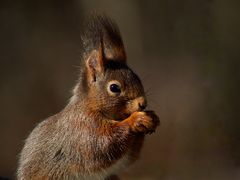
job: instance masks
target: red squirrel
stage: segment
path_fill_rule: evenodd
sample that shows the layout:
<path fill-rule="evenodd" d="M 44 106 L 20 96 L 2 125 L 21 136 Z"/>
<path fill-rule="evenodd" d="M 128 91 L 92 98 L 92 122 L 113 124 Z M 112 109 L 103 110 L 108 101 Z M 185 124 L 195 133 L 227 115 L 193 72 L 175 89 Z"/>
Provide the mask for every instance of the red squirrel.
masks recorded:
<path fill-rule="evenodd" d="M 143 86 L 139 78 L 127 65 L 124 47 L 118 27 L 111 19 L 103 15 L 93 15 L 86 24 L 86 28 L 82 36 L 82 50 L 80 76 L 73 91 L 73 95 L 70 101 L 62 111 L 54 115 L 39 123 L 29 135 L 21 152 L 17 174 L 18 180 L 49 179 L 100 179 L 117 179 L 116 173 L 123 169 L 132 163 L 138 158 L 144 139 L 145 134 L 150 134 L 154 132 L 160 121 L 157 115 L 152 111 L 145 111 L 147 102 Z"/>

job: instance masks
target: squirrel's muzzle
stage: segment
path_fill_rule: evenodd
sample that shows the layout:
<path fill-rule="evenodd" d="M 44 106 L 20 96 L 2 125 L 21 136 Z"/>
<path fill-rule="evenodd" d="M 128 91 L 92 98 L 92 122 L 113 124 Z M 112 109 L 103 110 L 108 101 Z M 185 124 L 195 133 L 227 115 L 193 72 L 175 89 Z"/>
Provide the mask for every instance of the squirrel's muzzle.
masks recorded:
<path fill-rule="evenodd" d="M 137 102 L 135 103 L 138 103 L 138 107 L 139 111 L 142 111 L 146 108 L 147 104 L 146 99 L 144 97 L 140 97 L 136 99 Z"/>
<path fill-rule="evenodd" d="M 137 111 L 143 111 L 147 106 L 147 102 L 145 97 L 141 96 L 142 97 L 138 97 L 132 100 L 128 101 L 127 106 L 127 110 L 129 113 L 130 114 Z"/>

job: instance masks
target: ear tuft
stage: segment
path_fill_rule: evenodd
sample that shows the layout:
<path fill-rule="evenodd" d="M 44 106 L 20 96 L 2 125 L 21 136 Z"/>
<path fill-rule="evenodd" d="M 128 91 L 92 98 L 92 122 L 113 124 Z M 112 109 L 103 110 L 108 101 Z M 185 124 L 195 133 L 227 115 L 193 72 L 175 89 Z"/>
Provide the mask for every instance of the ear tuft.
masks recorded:
<path fill-rule="evenodd" d="M 84 55 L 85 57 L 89 55 L 92 51 L 98 49 L 100 46 L 102 49 L 102 59 L 107 62 L 109 60 L 113 61 L 117 61 L 120 63 L 126 63 L 126 56 L 124 47 L 118 27 L 115 22 L 111 19 L 104 15 L 99 15 L 95 13 L 90 16 L 90 17 L 88 21 L 87 20 L 86 28 L 82 36 Z"/>

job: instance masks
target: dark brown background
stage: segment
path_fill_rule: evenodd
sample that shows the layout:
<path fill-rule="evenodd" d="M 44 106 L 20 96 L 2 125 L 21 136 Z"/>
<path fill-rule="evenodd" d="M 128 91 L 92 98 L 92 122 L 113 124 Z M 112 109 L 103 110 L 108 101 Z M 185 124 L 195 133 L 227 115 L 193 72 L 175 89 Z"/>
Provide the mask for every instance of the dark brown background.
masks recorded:
<path fill-rule="evenodd" d="M 154 135 L 147 137 L 141 159 L 123 175 L 124 179 L 203 180 L 215 180 L 240 179 L 240 147 L 239 90 L 240 20 L 239 1 L 213 0 L 154 0 L 150 1 L 128 0 L 115 1 L 105 0 L 100 1 L 94 0 L 71 0 L 65 1 L 61 0 L 37 1 L 24 0 L 15 2 L 1 0 L 0 5 L 0 130 L 0 176 L 13 177 L 17 164 L 17 156 L 23 145 L 23 141 L 38 122 L 62 109 L 66 104 L 71 95 L 70 91 L 74 85 L 78 75 L 80 34 L 82 21 L 86 15 L 92 10 L 104 12 L 114 18 L 118 23 L 122 33 L 128 55 L 129 64 L 141 77 L 148 93 L 150 108 L 156 110 L 161 118 L 162 125 Z"/>

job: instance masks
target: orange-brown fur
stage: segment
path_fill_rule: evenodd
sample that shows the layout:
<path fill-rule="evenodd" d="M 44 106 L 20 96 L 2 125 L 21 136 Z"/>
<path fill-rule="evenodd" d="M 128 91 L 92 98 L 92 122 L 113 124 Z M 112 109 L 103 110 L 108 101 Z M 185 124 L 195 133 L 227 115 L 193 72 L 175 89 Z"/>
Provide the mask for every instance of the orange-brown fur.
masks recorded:
<path fill-rule="evenodd" d="M 82 65 L 79 81 L 74 89 L 72 98 L 68 105 L 59 113 L 41 122 L 32 132 L 27 139 L 20 156 L 18 172 L 18 179 L 24 180 L 33 179 L 117 179 L 114 173 L 135 161 L 138 157 L 142 146 L 145 134 L 154 132 L 159 123 L 157 115 L 152 111 L 144 111 L 146 104 L 146 100 L 143 88 L 141 82 L 135 73 L 126 65 L 126 57 L 121 37 L 116 25 L 110 20 L 103 16 L 94 16 L 87 26 L 88 27 L 83 37 L 83 42 Z M 111 85 L 117 85 L 112 82 L 118 82 L 119 93 L 109 87 Z"/>

